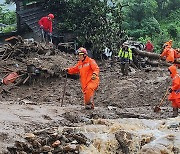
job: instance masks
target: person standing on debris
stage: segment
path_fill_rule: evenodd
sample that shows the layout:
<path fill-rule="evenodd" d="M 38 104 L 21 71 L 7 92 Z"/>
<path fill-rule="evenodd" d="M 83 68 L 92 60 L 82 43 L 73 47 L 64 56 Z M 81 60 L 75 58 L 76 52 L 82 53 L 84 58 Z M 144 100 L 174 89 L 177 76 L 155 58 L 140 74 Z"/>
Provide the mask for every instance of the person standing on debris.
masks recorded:
<path fill-rule="evenodd" d="M 148 52 L 153 52 L 154 48 L 154 47 L 150 40 L 148 40 L 145 46 L 145 50 Z"/>
<path fill-rule="evenodd" d="M 52 43 L 52 20 L 54 19 L 54 15 L 52 14 L 47 15 L 49 16 L 43 17 L 41 18 L 38 23 L 41 29 L 42 35 L 42 39 L 45 43 L 46 42 L 50 43 L 48 42 Z"/>
<path fill-rule="evenodd" d="M 80 47 L 77 51 L 79 60 L 77 64 L 75 66 L 65 69 L 66 70 L 68 74 L 80 74 L 80 79 L 83 95 L 84 93 L 84 101 L 85 109 L 94 109 L 94 99 L 93 101 L 94 94 L 97 89 L 99 85 L 99 68 L 95 61 L 95 60 L 92 59 L 88 57 L 86 48 Z"/>
<path fill-rule="evenodd" d="M 170 89 L 169 87 L 169 89 L 170 95 L 169 93 L 168 99 L 172 102 L 173 112 L 173 117 L 177 117 L 178 115 L 178 108 L 180 108 L 180 77 L 177 71 L 177 69 L 175 65 L 173 65 L 169 67 L 168 70 L 170 73 L 170 75 L 172 79 L 172 85 Z"/>
<path fill-rule="evenodd" d="M 119 59 L 120 57 L 121 67 L 121 71 L 123 75 L 128 75 L 129 64 L 132 60 L 132 50 L 129 48 L 127 43 L 125 43 L 127 42 L 123 43 L 123 46 L 120 50 L 118 54 Z"/>
<path fill-rule="evenodd" d="M 175 51 L 172 47 L 172 40 L 171 40 L 167 42 L 163 45 L 163 47 L 164 49 L 161 55 L 160 54 L 160 58 L 164 58 L 165 57 L 167 62 L 169 62 L 173 63 L 175 59 Z"/>
<path fill-rule="evenodd" d="M 163 48 L 168 47 L 172 47 L 173 40 L 172 42 L 172 40 L 168 40 L 170 41 L 165 42 L 163 46 Z"/>

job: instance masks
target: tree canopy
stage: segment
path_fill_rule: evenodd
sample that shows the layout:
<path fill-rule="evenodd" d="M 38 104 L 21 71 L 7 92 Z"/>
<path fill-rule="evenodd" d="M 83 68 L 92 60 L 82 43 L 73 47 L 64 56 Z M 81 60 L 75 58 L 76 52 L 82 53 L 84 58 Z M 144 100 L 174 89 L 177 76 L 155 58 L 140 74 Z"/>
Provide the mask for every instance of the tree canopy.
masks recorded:
<path fill-rule="evenodd" d="M 11 10 L 6 9 L 4 4 L 1 4 L 0 7 L 0 23 L 6 26 L 1 27 L 1 30 L 0 31 L 3 32 L 9 32 L 15 30 L 16 26 L 15 27 L 16 23 L 15 25 L 16 21 L 16 15 L 14 11 L 9 11 Z"/>
<path fill-rule="evenodd" d="M 69 1 L 56 0 L 49 6 L 57 11 L 62 22 L 59 25 L 60 30 L 63 32 L 68 31 L 76 33 L 78 39 L 82 44 L 86 42 L 93 42 L 94 48 L 101 51 L 104 46 L 107 46 L 113 49 L 117 50 L 119 45 L 124 41 L 124 37 L 127 35 L 136 39 L 139 39 L 145 43 L 150 38 L 156 45 L 155 46 L 158 51 L 165 40 L 173 39 L 178 42 L 179 38 L 179 32 L 178 25 L 176 25 L 175 21 L 180 21 L 179 15 L 174 12 L 178 12 L 180 3 L 178 3 L 179 0 L 171 0 L 173 1 L 165 0 L 166 1 L 158 0 L 98 0 L 97 1 L 91 0 L 88 1 L 84 0 L 67 0 Z M 176 47 L 179 43 L 175 43 Z"/>
<path fill-rule="evenodd" d="M 155 48 L 158 52 L 161 46 L 166 41 L 170 39 L 174 39 L 174 46 L 177 47 L 179 46 L 180 38 L 179 34 L 180 30 L 180 0 L 88 0 L 56 0 L 50 1 L 46 1 L 47 5 L 51 10 L 55 11 L 55 16 L 60 19 L 61 22 L 58 25 L 59 29 L 61 33 L 70 32 L 76 34 L 78 41 L 83 45 L 88 42 L 89 43 L 93 43 L 93 49 L 101 52 L 104 47 L 107 46 L 112 49 L 117 51 L 120 45 L 125 39 L 128 36 L 141 41 L 144 43 L 149 39 L 155 44 Z"/>

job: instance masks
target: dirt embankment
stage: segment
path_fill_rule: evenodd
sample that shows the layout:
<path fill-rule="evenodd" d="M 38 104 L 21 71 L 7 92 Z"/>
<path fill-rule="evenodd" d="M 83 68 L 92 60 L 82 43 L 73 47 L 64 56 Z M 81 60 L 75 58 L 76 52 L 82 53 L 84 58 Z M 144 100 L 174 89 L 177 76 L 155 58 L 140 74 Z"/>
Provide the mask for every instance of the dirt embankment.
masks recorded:
<path fill-rule="evenodd" d="M 46 54 L 40 55 L 36 53 L 33 53 L 21 58 L 21 60 L 12 57 L 5 60 L 1 60 L 0 65 L 7 67 L 14 71 L 19 70 L 26 71 L 26 64 L 33 64 L 43 72 L 39 75 L 34 77 L 24 84 L 15 85 L 1 86 L 1 91 L 0 95 L 1 101 L 1 110 L 0 123 L 1 127 L 0 136 L 1 147 L 3 150 L 7 146 L 13 145 L 15 140 L 22 140 L 25 133 L 32 132 L 42 129 L 63 126 L 79 126 L 83 123 L 92 124 L 90 119 L 96 119 L 101 118 L 105 119 L 128 118 L 158 119 L 171 117 L 172 113 L 172 110 L 169 102 L 165 101 L 162 108 L 162 112 L 157 114 L 153 112 L 153 107 L 158 104 L 165 93 L 167 88 L 170 84 L 170 80 L 168 77 L 167 67 L 156 68 L 152 68 L 149 70 L 138 70 L 131 68 L 130 76 L 124 77 L 121 74 L 119 64 L 108 61 L 104 62 L 97 61 L 100 68 L 100 85 L 95 96 L 95 110 L 91 111 L 86 111 L 83 107 L 83 97 L 81 91 L 80 84 L 77 76 L 68 76 L 66 91 L 64 99 L 64 106 L 61 108 L 61 100 L 63 93 L 65 78 L 62 73 L 62 68 L 68 67 L 74 65 L 76 62 L 76 58 L 74 55 L 66 54 L 60 51 L 56 51 L 54 56 Z M 0 75 L 2 77 L 7 73 L 3 69 Z"/>

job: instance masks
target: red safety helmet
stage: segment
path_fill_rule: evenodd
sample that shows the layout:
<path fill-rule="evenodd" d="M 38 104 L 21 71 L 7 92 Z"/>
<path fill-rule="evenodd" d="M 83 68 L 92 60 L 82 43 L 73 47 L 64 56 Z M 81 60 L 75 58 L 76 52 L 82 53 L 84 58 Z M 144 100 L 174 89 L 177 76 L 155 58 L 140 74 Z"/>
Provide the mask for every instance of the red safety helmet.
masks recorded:
<path fill-rule="evenodd" d="M 86 54 L 87 55 L 88 54 L 86 49 L 82 47 L 80 47 L 77 51 L 79 55 Z"/>
<path fill-rule="evenodd" d="M 48 16 L 49 18 L 54 19 L 54 15 L 53 14 L 49 14 Z"/>

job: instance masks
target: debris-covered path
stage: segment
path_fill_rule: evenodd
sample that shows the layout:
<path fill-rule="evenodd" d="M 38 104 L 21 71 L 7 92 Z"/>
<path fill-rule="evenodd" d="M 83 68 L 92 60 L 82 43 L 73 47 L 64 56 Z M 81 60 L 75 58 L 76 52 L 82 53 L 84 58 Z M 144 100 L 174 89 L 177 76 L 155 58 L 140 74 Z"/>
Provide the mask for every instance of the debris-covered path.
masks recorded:
<path fill-rule="evenodd" d="M 161 101 L 170 83 L 167 72 L 167 67 L 156 67 L 145 70 L 139 70 L 132 68 L 129 76 L 124 78 L 121 74 L 118 62 L 104 61 L 105 62 L 97 61 L 100 68 L 100 85 L 95 96 L 95 110 L 85 110 L 83 107 L 82 95 L 78 78 L 78 76 L 68 76 L 66 90 L 63 107 L 61 107 L 61 101 L 63 93 L 65 78 L 62 73 L 62 69 L 76 63 L 76 58 L 74 55 L 66 54 L 60 51 L 55 51 L 53 55 L 45 54 L 41 55 L 34 53 L 24 57 L 21 57 L 21 60 L 13 57 L 1 61 L 0 65 L 14 71 L 21 70 L 26 71 L 26 66 L 30 64 L 34 65 L 42 71 L 40 75 L 35 77 L 31 80 L 23 84 L 15 85 L 14 84 L 1 86 L 0 99 L 1 97 L 0 108 L 1 112 L 0 119 L 0 124 L 1 128 L 0 135 L 0 147 L 4 151 L 8 145 L 10 151 L 18 151 L 18 146 L 14 144 L 16 140 L 30 144 L 25 139 L 25 133 L 32 133 L 38 136 L 37 131 L 47 130 L 50 135 L 55 128 L 55 133 L 60 126 L 62 129 L 68 127 L 74 128 L 89 125 L 95 127 L 97 123 L 103 125 L 107 125 L 109 119 L 129 118 L 148 119 L 164 119 L 172 117 L 172 109 L 169 102 L 165 99 L 161 113 L 154 113 L 153 110 L 155 106 Z M 51 145 L 53 141 L 60 140 L 61 144 L 59 153 L 77 153 L 84 150 L 78 147 L 81 145 L 85 146 L 84 149 L 88 148 L 90 138 L 81 143 L 79 140 L 82 138 L 82 133 L 78 139 L 77 131 L 74 136 L 68 136 L 66 130 L 64 135 L 68 139 L 56 138 L 52 141 L 47 142 L 47 149 L 42 149 L 42 147 L 46 145 L 42 138 L 46 139 L 48 136 L 41 136 L 41 142 L 37 148 L 29 148 L 30 153 L 38 153 L 49 150 L 53 153 L 57 153 L 50 148 L 57 149 Z M 8 71 L 4 70 L 0 73 L 2 78 Z M 112 153 L 118 146 L 116 145 L 114 149 L 108 151 Z M 121 150 L 129 150 L 125 147 L 121 147 Z M 22 146 L 20 151 L 28 152 L 22 149 Z M 117 144 L 117 139 L 113 144 Z M 98 149 L 98 145 L 96 145 L 96 150 Z M 72 144 L 77 146 L 72 147 Z M 98 133 L 99 129 L 95 132 Z M 100 150 L 102 154 L 104 152 Z M 139 150 L 143 147 L 141 146 Z"/>

